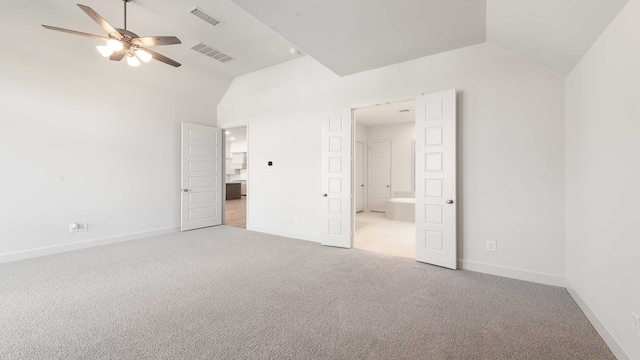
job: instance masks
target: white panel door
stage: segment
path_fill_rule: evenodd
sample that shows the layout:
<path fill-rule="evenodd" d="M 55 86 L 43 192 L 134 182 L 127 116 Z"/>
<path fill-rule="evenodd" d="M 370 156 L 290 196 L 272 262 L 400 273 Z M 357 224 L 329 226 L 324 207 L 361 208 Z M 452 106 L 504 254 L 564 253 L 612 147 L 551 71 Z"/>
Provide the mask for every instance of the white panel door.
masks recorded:
<path fill-rule="evenodd" d="M 386 202 L 391 196 L 391 142 L 387 141 L 381 142 L 371 142 L 369 148 L 369 157 L 370 175 L 369 179 L 370 189 L 370 195 L 369 200 L 370 210 L 374 212 L 385 212 Z"/>
<path fill-rule="evenodd" d="M 222 163 L 223 159 L 222 150 L 222 131 L 218 128 L 182 122 L 181 189 L 181 230 L 184 231 L 222 224 Z"/>
<path fill-rule="evenodd" d="M 453 269 L 457 269 L 456 195 L 456 91 L 454 89 L 419 97 L 416 102 L 416 260 Z"/>
<path fill-rule="evenodd" d="M 323 228 L 321 241 L 323 245 L 348 248 L 352 247 L 352 223 L 351 219 L 352 205 L 352 182 L 351 178 L 352 160 L 352 129 L 351 110 L 342 110 L 323 116 L 322 121 L 322 188 Z"/>
<path fill-rule="evenodd" d="M 365 205 L 365 143 L 358 141 L 355 148 L 355 192 L 355 202 L 356 212 L 360 212 L 364 211 Z"/>

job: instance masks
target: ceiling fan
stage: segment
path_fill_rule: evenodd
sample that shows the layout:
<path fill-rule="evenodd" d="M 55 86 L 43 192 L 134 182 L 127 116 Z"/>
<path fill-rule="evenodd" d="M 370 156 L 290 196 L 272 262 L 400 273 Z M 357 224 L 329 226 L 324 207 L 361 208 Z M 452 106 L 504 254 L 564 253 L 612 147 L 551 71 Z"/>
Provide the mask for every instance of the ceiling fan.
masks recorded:
<path fill-rule="evenodd" d="M 171 36 L 162 36 L 140 37 L 136 34 L 127 30 L 127 3 L 132 0 L 123 0 L 124 4 L 124 29 L 115 28 L 109 24 L 106 20 L 90 7 L 80 4 L 76 5 L 81 9 L 107 32 L 108 37 L 91 34 L 47 25 L 41 25 L 48 29 L 87 37 L 106 41 L 106 45 L 96 46 L 101 55 L 115 61 L 121 61 L 126 55 L 127 63 L 131 66 L 136 67 L 140 65 L 140 59 L 144 62 L 149 62 L 152 58 L 178 68 L 181 64 L 165 56 L 151 50 L 145 47 L 165 45 L 181 44 L 181 42 L 177 37 Z"/>

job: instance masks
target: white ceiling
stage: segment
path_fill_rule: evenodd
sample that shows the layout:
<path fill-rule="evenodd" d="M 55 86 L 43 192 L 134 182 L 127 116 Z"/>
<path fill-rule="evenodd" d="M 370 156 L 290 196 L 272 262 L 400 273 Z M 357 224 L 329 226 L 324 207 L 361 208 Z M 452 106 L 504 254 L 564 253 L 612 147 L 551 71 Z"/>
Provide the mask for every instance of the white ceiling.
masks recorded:
<path fill-rule="evenodd" d="M 225 134 L 225 138 L 227 142 L 247 141 L 247 136 L 246 127 L 239 127 L 237 128 L 226 129 Z"/>
<path fill-rule="evenodd" d="M 287 61 L 301 55 L 290 55 L 290 48 L 297 47 L 340 75 L 350 74 L 487 41 L 502 47 L 562 75 L 567 75 L 628 0 L 392 0 L 384 1 L 362 0 L 197 0 L 134 0 L 128 4 L 129 29 L 141 36 L 158 35 L 176 35 L 184 44 L 153 48 L 159 52 L 191 68 L 202 70 L 208 69 L 234 77 Z M 21 36 L 5 36 L 0 47 L 62 60 L 68 57 L 70 66 L 98 55 L 95 49 L 96 41 L 43 29 L 40 23 L 102 35 L 102 29 L 74 4 L 79 0 L 30 0 L 3 3 L 0 20 L 10 32 Z M 116 27 L 123 27 L 123 4 L 122 0 L 82 0 L 83 4 L 92 7 Z M 190 49 L 197 42 L 203 42 L 233 56 L 236 60 L 223 64 Z M 224 25 L 215 28 L 188 12 L 195 5 L 223 21 Z M 202 81 L 212 78 L 204 75 Z"/>
<path fill-rule="evenodd" d="M 519 54 L 559 74 L 567 75 L 579 61 L 597 38 L 629 0 L 487 0 L 487 41 Z"/>
<path fill-rule="evenodd" d="M 628 0 L 397 0 L 391 1 L 343 0 L 306 1 L 302 0 L 231 0 L 330 69 L 342 76 L 488 41 L 518 54 L 562 75 L 567 75 Z"/>
<path fill-rule="evenodd" d="M 302 50 L 336 73 L 342 76 L 480 43 L 485 42 L 485 0 L 329 0 L 315 1 L 293 0 L 231 0 L 236 4 L 296 45 Z"/>
<path fill-rule="evenodd" d="M 415 100 L 410 100 L 410 101 L 382 104 L 371 107 L 359 109 L 355 110 L 355 120 L 357 125 L 369 126 L 377 126 L 411 122 L 415 121 Z M 409 112 L 399 112 L 398 109 L 407 109 L 407 108 L 412 110 Z"/>
<path fill-rule="evenodd" d="M 141 36 L 162 35 L 171 35 L 179 37 L 183 44 L 155 47 L 152 49 L 187 66 L 196 63 L 231 76 L 237 76 L 277 64 L 297 57 L 288 52 L 293 45 L 228 0 L 132 0 L 128 5 L 128 29 Z M 33 6 L 44 1 L 56 10 L 19 20 L 36 30 L 50 31 L 41 28 L 40 23 L 105 36 L 103 30 L 76 6 L 77 0 L 39 0 L 27 2 Z M 81 3 L 94 9 L 116 28 L 123 28 L 123 0 L 81 0 Z M 232 56 L 237 59 L 223 64 L 189 48 L 199 42 L 203 42 Z M 196 5 L 225 23 L 221 26 L 214 27 L 188 12 Z M 49 37 L 73 37 L 75 36 L 51 31 Z M 94 51 L 95 40 L 86 39 L 88 51 Z M 83 51 L 84 47 L 77 50 Z"/>

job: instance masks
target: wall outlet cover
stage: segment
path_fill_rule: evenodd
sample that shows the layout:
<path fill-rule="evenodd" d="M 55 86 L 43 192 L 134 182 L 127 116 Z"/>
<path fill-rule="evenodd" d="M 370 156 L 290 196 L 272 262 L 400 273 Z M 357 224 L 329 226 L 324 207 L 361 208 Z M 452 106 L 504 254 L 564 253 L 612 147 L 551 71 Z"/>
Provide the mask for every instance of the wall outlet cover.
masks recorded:
<path fill-rule="evenodd" d="M 80 231 L 79 230 L 78 225 L 77 223 L 73 223 L 69 225 L 69 232 L 72 233 Z"/>
<path fill-rule="evenodd" d="M 631 329 L 637 339 L 640 339 L 640 318 L 636 313 L 632 312 L 631 313 L 632 318 L 631 321 Z"/>
<path fill-rule="evenodd" d="M 79 232 L 83 232 L 88 231 L 88 223 L 78 223 L 78 230 Z"/>
<path fill-rule="evenodd" d="M 486 250 L 489 251 L 496 252 L 497 250 L 497 242 L 495 241 L 487 241 L 486 246 Z"/>

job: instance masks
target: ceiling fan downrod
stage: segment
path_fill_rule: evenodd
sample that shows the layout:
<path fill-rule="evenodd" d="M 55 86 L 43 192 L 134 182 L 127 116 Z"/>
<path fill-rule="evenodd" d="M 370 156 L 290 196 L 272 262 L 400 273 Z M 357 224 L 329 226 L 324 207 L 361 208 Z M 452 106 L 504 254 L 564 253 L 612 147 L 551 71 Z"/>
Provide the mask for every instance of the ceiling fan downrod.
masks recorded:
<path fill-rule="evenodd" d="M 124 30 L 127 30 L 127 3 L 131 1 L 132 0 L 123 0 L 124 4 Z"/>

